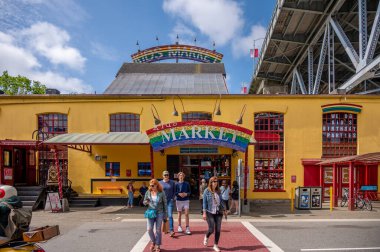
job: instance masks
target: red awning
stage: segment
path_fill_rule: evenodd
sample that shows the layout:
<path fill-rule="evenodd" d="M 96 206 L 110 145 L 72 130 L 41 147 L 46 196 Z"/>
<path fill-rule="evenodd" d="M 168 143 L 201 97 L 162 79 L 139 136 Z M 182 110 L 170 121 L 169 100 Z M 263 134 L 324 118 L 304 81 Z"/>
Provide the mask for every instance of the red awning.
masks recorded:
<path fill-rule="evenodd" d="M 351 162 L 370 163 L 380 163 L 380 152 L 376 152 L 374 153 L 370 153 L 359 155 L 348 156 L 336 158 L 333 158 L 327 159 L 319 163 L 316 164 L 318 165 L 325 165 L 332 164 L 347 163 Z"/>
<path fill-rule="evenodd" d="M 37 145 L 40 141 L 30 140 L 13 140 L 8 139 L 4 140 L 0 140 L 0 146 L 11 146 L 28 147 L 36 147 Z"/>

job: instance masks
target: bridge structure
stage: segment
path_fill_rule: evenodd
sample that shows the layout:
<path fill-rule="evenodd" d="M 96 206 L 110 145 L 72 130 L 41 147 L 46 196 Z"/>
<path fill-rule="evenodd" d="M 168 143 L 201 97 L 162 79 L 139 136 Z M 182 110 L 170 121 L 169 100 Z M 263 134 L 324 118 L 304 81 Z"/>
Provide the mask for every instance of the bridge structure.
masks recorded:
<path fill-rule="evenodd" d="M 373 94 L 380 94 L 380 47 L 379 43 L 380 27 L 380 0 L 278 0 L 272 15 L 262 47 L 258 62 L 255 66 L 249 92 L 253 94 L 274 94 L 278 93 L 295 94 Z"/>

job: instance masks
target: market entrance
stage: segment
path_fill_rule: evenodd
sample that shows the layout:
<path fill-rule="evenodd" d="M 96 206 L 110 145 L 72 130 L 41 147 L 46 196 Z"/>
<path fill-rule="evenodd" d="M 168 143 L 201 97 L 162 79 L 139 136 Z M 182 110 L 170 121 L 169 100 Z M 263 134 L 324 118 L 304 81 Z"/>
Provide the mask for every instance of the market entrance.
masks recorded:
<path fill-rule="evenodd" d="M 192 193 L 191 197 L 194 199 L 198 199 L 199 193 L 199 189 L 201 182 L 203 178 L 208 182 L 209 178 L 213 176 L 218 176 L 220 183 L 224 179 L 231 187 L 231 155 L 215 154 L 184 154 L 180 155 L 167 155 L 167 168 L 170 173 L 171 179 L 177 180 L 177 175 L 180 171 L 186 174 L 185 180 L 190 184 Z"/>

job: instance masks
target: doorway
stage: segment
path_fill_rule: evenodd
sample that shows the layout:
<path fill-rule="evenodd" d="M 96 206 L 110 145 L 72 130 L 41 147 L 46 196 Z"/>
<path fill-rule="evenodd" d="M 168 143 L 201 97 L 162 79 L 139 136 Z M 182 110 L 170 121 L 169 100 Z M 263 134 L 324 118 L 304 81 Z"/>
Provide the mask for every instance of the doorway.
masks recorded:
<path fill-rule="evenodd" d="M 27 183 L 27 174 L 26 155 L 26 150 L 21 148 L 14 148 L 13 152 L 14 164 L 14 180 L 15 186 L 19 186 L 26 185 Z"/>

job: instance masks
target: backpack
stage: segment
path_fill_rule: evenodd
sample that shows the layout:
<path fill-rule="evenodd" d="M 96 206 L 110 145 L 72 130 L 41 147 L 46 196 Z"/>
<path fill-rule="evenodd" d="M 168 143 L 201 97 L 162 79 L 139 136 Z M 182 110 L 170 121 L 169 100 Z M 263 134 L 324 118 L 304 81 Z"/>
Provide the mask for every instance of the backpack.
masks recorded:
<path fill-rule="evenodd" d="M 15 208 L 11 205 L 8 203 L 4 202 L 0 202 L 0 204 L 2 204 L 6 206 L 11 210 L 8 216 L 8 225 L 4 228 L 1 224 L 0 226 L 2 227 L 7 238 L 13 239 L 17 239 L 22 237 L 22 233 L 28 231 L 32 216 L 32 211 L 31 209 L 19 208 Z"/>

